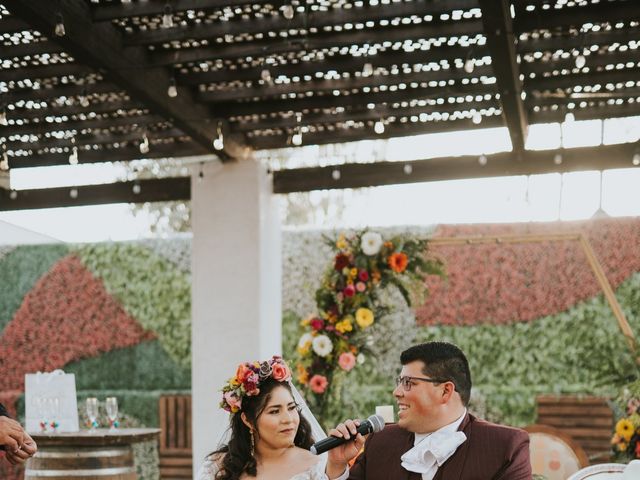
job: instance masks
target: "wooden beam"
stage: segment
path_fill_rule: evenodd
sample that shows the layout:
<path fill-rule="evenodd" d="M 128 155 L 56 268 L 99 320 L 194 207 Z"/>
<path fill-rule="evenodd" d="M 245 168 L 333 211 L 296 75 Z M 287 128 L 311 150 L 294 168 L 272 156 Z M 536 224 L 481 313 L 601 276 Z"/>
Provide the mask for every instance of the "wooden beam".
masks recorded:
<path fill-rule="evenodd" d="M 435 37 L 454 37 L 467 36 L 472 37 L 483 33 L 481 20 L 471 19 L 454 22 L 430 22 L 426 24 L 407 26 L 408 25 L 378 27 L 374 29 L 316 34 L 303 38 L 282 40 L 278 39 L 247 42 L 239 42 L 231 44 L 217 44 L 211 47 L 174 49 L 158 49 L 151 54 L 152 63 L 159 65 L 172 65 L 176 63 L 186 63 L 210 60 L 252 57 L 260 57 L 282 53 L 306 51 L 367 44 L 381 44 L 385 42 L 400 42 Z"/>
<path fill-rule="evenodd" d="M 430 98 L 444 98 L 457 95 L 474 95 L 495 94 L 495 85 L 471 84 L 465 85 L 456 84 L 446 87 L 424 87 L 399 89 L 395 91 L 386 91 L 354 94 L 350 95 L 325 95 L 293 100 L 273 100 L 258 102 L 226 102 L 213 105 L 217 112 L 225 117 L 258 114 L 268 114 L 276 112 L 300 112 L 306 110 L 341 107 L 350 107 L 365 106 L 371 103 L 375 104 L 408 101 Z"/>
<path fill-rule="evenodd" d="M 587 86 L 602 85 L 620 83 L 625 83 L 629 81 L 636 81 L 640 80 L 640 69 L 636 68 L 588 73 L 580 73 L 565 75 L 558 75 L 551 77 L 544 77 L 525 80 L 525 90 L 530 91 L 552 91 L 559 89 L 572 88 L 576 86 Z"/>
<path fill-rule="evenodd" d="M 537 76 L 550 72 L 559 72 L 568 71 L 572 72 L 577 70 L 575 57 L 572 56 L 568 58 L 561 58 L 549 60 L 538 60 L 531 62 L 523 62 L 521 65 L 521 72 L 526 78 L 530 78 L 530 74 L 534 74 Z M 605 53 L 592 54 L 585 56 L 585 68 L 589 68 L 590 74 L 598 73 L 603 66 L 621 64 L 625 65 L 630 63 L 637 64 L 640 60 L 640 55 L 635 51 L 629 51 L 625 52 Z"/>
<path fill-rule="evenodd" d="M 28 43 L 13 44 L 4 48 L 10 48 L 10 53 L 12 57 L 16 57 L 33 56 L 45 54 L 52 54 L 64 52 L 64 49 L 59 45 L 48 40 L 43 40 L 39 41 L 31 41 Z"/>
<path fill-rule="evenodd" d="M 362 72 L 364 65 L 370 63 L 374 68 L 388 68 L 393 66 L 427 64 L 433 62 L 447 61 L 452 65 L 456 59 L 466 60 L 470 53 L 476 58 L 490 56 L 487 46 L 479 46 L 473 48 L 447 45 L 426 50 L 417 50 L 413 52 L 406 52 L 398 50 L 390 50 L 378 53 L 376 55 L 355 57 L 351 55 L 336 55 L 325 59 L 279 65 L 266 65 L 259 67 L 254 67 L 231 69 L 226 68 L 214 71 L 185 73 L 177 74 L 176 78 L 179 84 L 193 86 L 211 83 L 227 83 L 235 81 L 258 81 L 264 68 L 268 68 L 274 78 L 281 76 L 302 78 L 307 75 L 315 78 L 318 72 L 328 72 L 332 70 L 339 72 Z"/>
<path fill-rule="evenodd" d="M 409 85 L 413 83 L 421 83 L 426 84 L 433 81 L 447 81 L 451 80 L 460 81 L 465 78 L 492 77 L 493 72 L 490 66 L 482 66 L 470 74 L 461 69 L 455 68 L 444 70 L 383 75 L 361 76 L 353 76 L 346 78 L 313 80 L 253 87 L 235 87 L 230 89 L 209 91 L 201 93 L 199 97 L 204 101 L 211 102 L 225 102 L 243 100 L 251 100 L 269 98 L 281 99 L 288 95 L 295 94 L 305 94 L 311 90 L 315 94 L 337 90 L 347 91 L 360 90 L 364 88 L 376 88 L 382 86 L 401 85 Z"/>
<path fill-rule="evenodd" d="M 15 119 L 30 120 L 36 118 L 43 122 L 45 117 L 67 117 L 93 114 L 114 113 L 120 110 L 125 111 L 140 110 L 140 114 L 145 114 L 141 105 L 130 100 L 113 100 L 107 99 L 103 101 L 92 103 L 86 108 L 79 104 L 60 106 L 54 104 L 49 105 L 45 108 L 36 108 L 17 107 L 7 111 L 8 119 Z M 2 129 L 0 129 L 0 136 L 2 133 Z"/>
<path fill-rule="evenodd" d="M 573 49 L 581 49 L 593 45 L 597 45 L 601 47 L 612 45 L 618 43 L 625 45 L 632 40 L 636 40 L 640 37 L 637 28 L 623 28 L 623 29 L 593 31 L 578 35 L 579 34 L 564 33 L 542 38 L 529 38 L 518 42 L 517 51 L 521 54 L 541 52 L 569 51 Z"/>
<path fill-rule="evenodd" d="M 8 191 L 0 188 L 0 211 L 52 208 L 121 203 L 137 203 L 167 201 L 190 201 L 191 189 L 191 177 L 177 177 L 175 178 L 152 179 L 97 185 L 84 185 L 68 187 Z"/>
<path fill-rule="evenodd" d="M 3 16 L 0 20 L 0 34 L 9 34 L 32 30 L 31 29 L 31 26 L 26 22 L 22 19 L 11 16 Z"/>
<path fill-rule="evenodd" d="M 174 144 L 151 146 L 148 154 L 142 154 L 137 146 L 129 146 L 116 149 L 103 148 L 98 150 L 79 151 L 79 164 L 87 164 L 128 161 L 142 159 L 173 158 L 206 154 L 207 152 L 198 144 L 191 142 L 175 142 Z M 68 165 L 69 153 L 48 153 L 44 154 L 13 156 L 9 155 L 10 169 L 22 168 L 41 167 L 61 165 Z"/>
<path fill-rule="evenodd" d="M 351 163 L 335 166 L 292 169 L 277 171 L 273 174 L 274 193 L 286 193 L 328 189 L 356 188 L 386 185 L 463 179 L 567 172 L 624 168 L 632 168 L 631 159 L 637 147 L 635 143 L 609 146 L 566 149 L 550 151 L 525 151 L 521 162 L 517 162 L 512 153 L 500 153 L 487 156 L 487 163 L 483 167 L 478 161 L 478 156 L 468 156 L 439 158 L 402 162 Z M 563 161 L 559 166 L 553 160 L 556 153 L 562 153 Z M 340 173 L 339 179 L 335 180 L 333 172 L 336 168 Z"/>
<path fill-rule="evenodd" d="M 72 121 L 56 123 L 44 122 L 32 123 L 0 127 L 0 135 L 6 138 L 12 135 L 39 135 L 54 131 L 63 131 L 93 129 L 107 129 L 113 127 L 127 125 L 140 125 L 143 129 L 145 125 L 159 123 L 165 121 L 161 118 L 154 115 L 137 115 L 135 116 Z"/>
<path fill-rule="evenodd" d="M 336 124 L 350 122 L 372 122 L 391 117 L 418 116 L 424 113 L 452 113 L 458 111 L 478 111 L 491 108 L 501 108 L 494 98 L 490 100 L 483 100 L 478 102 L 452 103 L 446 103 L 442 105 L 430 105 L 392 108 L 388 105 L 377 105 L 375 109 L 360 109 L 350 110 L 338 113 L 331 113 L 317 112 L 304 115 L 301 125 Z M 274 118 L 268 118 L 256 121 L 246 121 L 234 123 L 231 130 L 244 132 L 256 130 L 285 129 L 293 129 L 300 124 L 294 114 L 286 117 Z"/>
<path fill-rule="evenodd" d="M 112 84 L 105 82 L 101 82 L 97 84 L 87 84 L 83 85 L 79 84 L 35 89 L 34 88 L 15 90 L 10 91 L 2 95 L 2 100 L 8 104 L 13 104 L 22 101 L 26 102 L 31 101 L 47 101 L 62 97 L 76 97 L 85 94 L 94 94 L 116 93 L 121 92 L 121 89 Z"/>
<path fill-rule="evenodd" d="M 475 124 L 469 119 L 452 120 L 429 122 L 420 122 L 394 123 L 386 126 L 383 134 L 376 134 L 373 128 L 330 128 L 318 133 L 307 133 L 302 136 L 303 145 L 317 145 L 367 140 L 375 140 L 417 135 L 486 128 L 503 127 L 502 118 L 495 116 L 486 119 L 480 124 Z M 255 136 L 249 140 L 256 149 L 270 149 L 291 147 L 290 138 L 288 134 L 272 134 L 274 135 Z"/>
<path fill-rule="evenodd" d="M 4 69 L 0 70 L 0 81 L 5 82 L 42 79 L 65 76 L 76 76 L 83 77 L 91 73 L 91 70 L 85 66 L 74 63 L 65 63 L 61 64 L 57 64 L 41 65 L 29 67 L 21 67 L 9 69 Z"/>
<path fill-rule="evenodd" d="M 13 15 L 24 20 L 41 32 L 51 32 L 54 28 L 57 14 L 62 12 L 67 35 L 55 39 L 79 62 L 98 70 L 107 70 L 109 78 L 129 93 L 133 98 L 172 123 L 208 151 L 229 160 L 233 157 L 232 152 L 240 154 L 238 146 L 231 141 L 225 142 L 225 150 L 221 152 L 213 150 L 212 141 L 212 127 L 206 120 L 212 117 L 209 109 L 195 102 L 189 89 L 180 88 L 177 98 L 168 98 L 167 91 L 171 78 L 170 72 L 149 62 L 146 49 L 141 47 L 124 48 L 121 33 L 112 25 L 107 23 L 93 24 L 91 20 L 90 5 L 83 0 L 68 0 L 59 3 L 46 0 L 31 0 L 27 2 L 16 0 L 7 0 L 3 2 Z"/>
<path fill-rule="evenodd" d="M 640 104 L 636 102 L 632 103 L 625 103 L 621 105 L 609 105 L 582 107 L 570 109 L 566 108 L 560 108 L 556 110 L 548 110 L 537 112 L 532 112 L 529 114 L 532 122 L 539 123 L 546 123 L 563 122 L 566 114 L 571 111 L 574 115 L 576 120 L 598 120 L 610 118 L 621 118 L 640 115 Z M 576 104 L 580 100 L 571 100 Z"/>
<path fill-rule="evenodd" d="M 125 38 L 125 42 L 129 45 L 141 45 L 160 44 L 175 41 L 195 40 L 217 38 L 226 36 L 249 35 L 263 34 L 269 32 L 316 29 L 320 32 L 326 27 L 357 23 L 376 22 L 398 18 L 423 17 L 427 15 L 438 16 L 443 13 L 448 13 L 457 8 L 456 4 L 461 8 L 467 9 L 477 7 L 477 0 L 450 0 L 446 2 L 426 0 L 416 0 L 411 2 L 395 3 L 392 8 L 385 4 L 348 8 L 336 8 L 325 11 L 307 11 L 303 13 L 296 13 L 292 19 L 288 19 L 281 15 L 266 16 L 262 18 L 256 18 L 250 21 L 242 20 L 217 23 L 214 29 L 207 23 L 198 23 L 187 25 L 178 25 L 172 28 L 141 31 L 129 34 Z M 422 27 L 428 29 L 429 24 L 425 23 Z"/>
<path fill-rule="evenodd" d="M 522 98 L 522 86 L 519 76 L 519 67 L 515 47 L 516 42 L 513 32 L 513 23 L 510 12 L 510 2 L 506 0 L 479 0 L 482 11 L 482 17 L 485 33 L 492 58 L 492 65 L 499 89 L 503 115 L 509 131 L 513 150 L 517 158 L 523 153 L 528 132 L 528 122 Z"/>
<path fill-rule="evenodd" d="M 580 28 L 586 23 L 612 23 L 640 19 L 640 4 L 635 1 L 623 1 L 621 2 L 605 2 L 596 4 L 591 3 L 586 6 L 564 7 L 560 9 L 551 8 L 546 10 L 539 8 L 532 12 L 526 12 L 516 16 L 514 20 L 514 31 L 518 33 L 542 29 L 547 30 L 570 27 Z"/>

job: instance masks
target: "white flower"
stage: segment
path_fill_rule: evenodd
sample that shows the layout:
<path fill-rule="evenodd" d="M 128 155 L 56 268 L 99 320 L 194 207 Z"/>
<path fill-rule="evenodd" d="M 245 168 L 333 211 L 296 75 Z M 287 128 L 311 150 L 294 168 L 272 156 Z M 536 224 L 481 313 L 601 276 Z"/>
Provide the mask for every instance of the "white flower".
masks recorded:
<path fill-rule="evenodd" d="M 300 338 L 298 343 L 298 347 L 301 348 L 305 348 L 308 344 L 312 342 L 313 338 L 313 337 L 311 333 L 304 333 Z"/>
<path fill-rule="evenodd" d="M 322 357 L 325 357 L 330 354 L 333 349 L 333 345 L 331 341 L 328 336 L 324 335 L 318 335 L 313 339 L 312 344 L 313 351 L 318 355 Z"/>
<path fill-rule="evenodd" d="M 363 252 L 367 255 L 372 256 L 378 254 L 382 246 L 383 242 L 382 237 L 379 233 L 375 232 L 367 232 L 361 236 L 361 248 Z"/>

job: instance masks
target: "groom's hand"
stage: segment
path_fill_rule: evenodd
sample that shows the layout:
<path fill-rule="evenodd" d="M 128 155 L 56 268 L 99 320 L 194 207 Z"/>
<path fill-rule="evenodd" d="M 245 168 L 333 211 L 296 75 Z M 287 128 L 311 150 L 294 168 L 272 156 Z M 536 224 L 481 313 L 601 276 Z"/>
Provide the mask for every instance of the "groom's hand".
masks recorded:
<path fill-rule="evenodd" d="M 361 422 L 357 420 L 345 420 L 329 432 L 330 436 L 352 440 L 329 451 L 326 471 L 327 475 L 330 479 L 336 478 L 344 473 L 348 465 L 349 461 L 357 456 L 361 450 L 365 440 L 363 436 L 356 431 Z"/>

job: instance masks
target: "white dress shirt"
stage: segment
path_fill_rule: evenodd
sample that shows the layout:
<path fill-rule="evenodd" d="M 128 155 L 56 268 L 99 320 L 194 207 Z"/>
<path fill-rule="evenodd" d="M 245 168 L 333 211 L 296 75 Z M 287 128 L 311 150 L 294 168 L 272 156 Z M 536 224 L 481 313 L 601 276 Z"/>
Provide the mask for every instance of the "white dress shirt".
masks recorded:
<path fill-rule="evenodd" d="M 462 415 L 453 422 L 432 433 L 423 434 L 415 433 L 414 447 L 401 456 L 402 465 L 406 470 L 421 473 L 423 480 L 433 480 L 439 467 L 449 458 L 453 455 L 459 446 L 466 441 L 466 435 L 462 432 L 458 430 L 467 413 L 466 408 Z"/>

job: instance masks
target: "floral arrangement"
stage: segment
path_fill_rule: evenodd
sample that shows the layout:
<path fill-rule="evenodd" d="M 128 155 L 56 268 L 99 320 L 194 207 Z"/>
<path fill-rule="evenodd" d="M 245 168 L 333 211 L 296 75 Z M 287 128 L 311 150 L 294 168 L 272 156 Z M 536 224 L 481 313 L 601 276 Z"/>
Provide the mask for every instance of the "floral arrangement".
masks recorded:
<path fill-rule="evenodd" d="M 640 458 L 640 399 L 636 397 L 628 399 L 626 403 L 626 417 L 621 418 L 615 425 L 615 431 L 611 441 L 613 451 L 615 456 L 620 457 L 624 460 L 636 459 Z"/>
<path fill-rule="evenodd" d="M 350 236 L 341 235 L 336 239 L 326 239 L 334 250 L 334 259 L 324 273 L 320 287 L 315 294 L 317 313 L 301 321 L 304 332 L 298 342 L 297 380 L 303 387 L 310 403 L 316 407 L 316 412 L 323 419 L 326 400 L 336 372 L 349 372 L 364 358 L 363 353 L 366 349 L 367 337 L 366 332 L 379 318 L 390 310 L 390 306 L 381 301 L 380 291 L 387 287 L 396 287 L 410 306 L 413 299 L 425 292 L 425 279 L 428 274 L 443 274 L 440 261 L 426 259 L 427 241 L 399 236 L 385 240 L 380 233 L 366 230 Z"/>
<path fill-rule="evenodd" d="M 269 378 L 281 382 L 285 382 L 291 380 L 291 372 L 288 366 L 280 356 L 273 356 L 270 360 L 259 362 L 246 362 L 239 365 L 235 374 L 222 389 L 223 395 L 220 403 L 220 407 L 233 414 L 239 411 L 242 407 L 242 399 L 246 396 L 254 396 L 260 394 L 260 383 Z"/>

